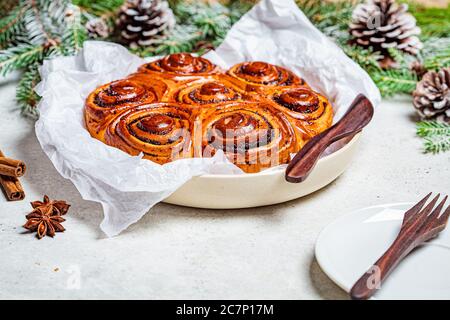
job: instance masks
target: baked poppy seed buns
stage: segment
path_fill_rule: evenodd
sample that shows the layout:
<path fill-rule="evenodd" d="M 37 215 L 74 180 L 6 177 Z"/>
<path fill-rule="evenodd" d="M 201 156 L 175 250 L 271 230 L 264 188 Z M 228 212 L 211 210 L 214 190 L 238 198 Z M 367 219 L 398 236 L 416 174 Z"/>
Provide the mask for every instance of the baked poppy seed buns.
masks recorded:
<path fill-rule="evenodd" d="M 177 53 L 143 65 L 134 73 L 125 78 L 98 87 L 87 97 L 85 105 L 85 120 L 87 129 L 93 137 L 109 145 L 120 149 L 132 155 L 143 153 L 145 158 L 160 164 L 184 158 L 199 157 L 211 157 L 219 150 L 223 151 L 229 160 L 249 174 L 277 165 L 288 163 L 292 153 L 297 153 L 309 139 L 332 125 L 333 109 L 327 98 L 311 89 L 302 78 L 285 68 L 261 61 L 243 62 L 225 71 L 205 58 L 193 56 L 187 53 Z"/>

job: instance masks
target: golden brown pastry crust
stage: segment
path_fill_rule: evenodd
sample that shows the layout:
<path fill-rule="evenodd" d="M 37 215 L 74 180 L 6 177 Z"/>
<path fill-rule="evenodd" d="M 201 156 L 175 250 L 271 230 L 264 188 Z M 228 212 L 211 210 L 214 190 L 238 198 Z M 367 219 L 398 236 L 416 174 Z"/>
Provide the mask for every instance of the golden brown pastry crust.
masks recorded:
<path fill-rule="evenodd" d="M 232 101 L 249 100 L 246 96 L 248 94 L 240 87 L 231 81 L 233 80 L 223 74 L 220 75 L 204 77 L 197 80 L 190 81 L 188 85 L 180 86 L 174 92 L 173 99 L 180 103 L 195 105 L 206 105 L 222 103 Z"/>
<path fill-rule="evenodd" d="M 268 88 L 275 87 L 298 86 L 306 85 L 304 80 L 285 68 L 268 63 L 259 61 L 253 61 L 236 64 L 227 71 L 228 75 L 245 85 L 245 90 L 250 91 L 265 92 Z"/>
<path fill-rule="evenodd" d="M 333 111 L 332 107 L 328 100 L 322 95 L 306 87 L 294 87 L 292 88 L 279 88 L 271 90 L 267 92 L 267 99 L 271 100 L 275 107 L 288 116 L 293 124 L 300 130 L 306 140 L 309 139 L 330 127 L 332 123 Z"/>
<path fill-rule="evenodd" d="M 201 150 L 202 154 L 196 153 L 197 157 L 214 155 L 217 150 L 222 150 L 230 161 L 234 163 L 244 171 L 248 173 L 253 173 L 275 165 L 288 163 L 292 152 L 298 151 L 299 145 L 294 129 L 285 115 L 274 108 L 272 104 L 266 103 L 241 101 L 220 104 L 213 108 L 202 109 L 198 117 L 201 123 L 201 133 L 197 133 L 201 136 Z"/>
<path fill-rule="evenodd" d="M 212 156 L 221 149 L 228 158 L 245 172 L 252 173 L 275 165 L 289 162 L 291 153 L 297 152 L 310 138 L 332 125 L 333 108 L 326 98 L 314 91 L 300 78 L 285 68 L 262 62 L 247 62 L 236 65 L 225 72 L 206 59 L 183 53 L 170 55 L 156 61 L 142 65 L 137 72 L 125 78 L 98 87 L 86 98 L 85 111 L 86 126 L 93 137 L 133 155 L 144 153 L 144 157 L 160 164 L 183 158 Z"/>
<path fill-rule="evenodd" d="M 176 53 L 178 54 L 173 54 L 149 63 L 142 65 L 138 70 L 138 72 L 145 73 L 159 73 L 166 77 L 200 77 L 214 74 L 218 74 L 221 72 L 220 68 L 205 58 L 193 56 L 187 53 Z"/>
<path fill-rule="evenodd" d="M 193 156 L 193 151 L 191 133 L 193 130 L 193 108 L 191 107 L 178 104 L 166 103 L 153 103 L 155 104 L 142 105 L 131 108 L 123 112 L 110 122 L 106 128 L 103 140 L 109 145 L 119 148 L 132 155 L 137 155 L 143 152 L 144 157 L 158 163 L 162 164 L 182 158 L 189 158 Z"/>

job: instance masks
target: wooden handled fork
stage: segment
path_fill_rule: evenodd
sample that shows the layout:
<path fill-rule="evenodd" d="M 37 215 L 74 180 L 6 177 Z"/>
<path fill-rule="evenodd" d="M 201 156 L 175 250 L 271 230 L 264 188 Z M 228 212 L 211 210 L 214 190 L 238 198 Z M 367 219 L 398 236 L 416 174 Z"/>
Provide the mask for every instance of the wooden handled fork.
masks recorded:
<path fill-rule="evenodd" d="M 447 199 L 447 195 L 433 211 L 433 209 L 440 196 L 439 194 L 423 209 L 426 202 L 432 193 L 429 193 L 426 197 L 405 213 L 400 231 L 397 237 L 391 246 L 359 280 L 355 283 L 350 292 L 351 299 L 369 299 L 376 291 L 384 280 L 403 258 L 407 256 L 413 249 L 436 236 L 445 229 L 448 220 L 450 215 L 450 206 L 440 215 Z M 374 269 L 378 278 L 375 283 L 372 281 Z"/>

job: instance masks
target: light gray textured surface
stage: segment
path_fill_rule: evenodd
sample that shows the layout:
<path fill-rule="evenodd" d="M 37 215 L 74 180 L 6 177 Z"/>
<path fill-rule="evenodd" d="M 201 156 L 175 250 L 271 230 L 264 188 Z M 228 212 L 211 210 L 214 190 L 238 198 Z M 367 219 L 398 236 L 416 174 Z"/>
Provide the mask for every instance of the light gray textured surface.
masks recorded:
<path fill-rule="evenodd" d="M 60 177 L 40 148 L 34 133 L 33 123 L 21 117 L 14 110 L 15 78 L 0 83 L 0 147 L 8 156 L 25 160 L 29 170 L 22 181 L 27 193 L 26 202 L 8 202 L 0 194 L 0 298 L 77 299 L 85 298 L 186 299 L 346 299 L 346 294 L 333 284 L 322 272 L 314 259 L 314 243 L 321 229 L 338 217 L 353 209 L 385 203 L 414 201 L 428 191 L 450 192 L 450 153 L 433 156 L 421 154 L 421 140 L 415 137 L 414 113 L 408 99 L 385 101 L 376 112 L 373 122 L 363 134 L 359 152 L 347 172 L 327 187 L 307 197 L 276 206 L 241 210 L 204 210 L 160 204 L 153 208 L 143 219 L 116 238 L 105 238 L 98 226 L 102 218 L 102 210 L 99 204 L 82 200 L 74 186 L 67 180 Z M 68 231 L 59 234 L 53 239 L 47 237 L 39 241 L 21 227 L 25 221 L 24 215 L 30 211 L 29 201 L 41 198 L 45 194 L 57 199 L 64 199 L 72 204 L 65 226 Z M 357 257 L 343 257 L 350 260 Z"/>

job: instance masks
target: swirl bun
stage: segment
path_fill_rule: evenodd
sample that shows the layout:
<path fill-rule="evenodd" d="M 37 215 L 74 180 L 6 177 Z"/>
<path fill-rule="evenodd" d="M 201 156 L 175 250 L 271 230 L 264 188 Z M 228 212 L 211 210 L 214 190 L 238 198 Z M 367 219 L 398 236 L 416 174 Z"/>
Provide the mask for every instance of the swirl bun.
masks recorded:
<path fill-rule="evenodd" d="M 121 114 L 108 124 L 104 135 L 104 139 L 107 144 L 118 148 L 132 155 L 137 155 L 141 152 L 144 152 L 144 157 L 158 163 L 163 164 L 181 158 L 192 157 L 193 153 L 191 134 L 193 129 L 192 114 L 192 109 L 175 104 L 161 103 L 156 104 L 142 105 L 129 109 Z"/>
<path fill-rule="evenodd" d="M 103 122 L 120 112 L 134 106 L 147 103 L 151 103 L 159 101 L 166 91 L 168 86 L 162 81 L 154 78 L 150 79 L 142 75 L 135 74 L 125 79 L 115 81 L 99 87 L 88 96 L 85 106 L 85 112 L 86 122 L 97 128 L 92 131 L 98 131 L 101 129 L 98 125 L 99 122 Z M 98 137 L 96 133 L 94 136 Z"/>
<path fill-rule="evenodd" d="M 264 62 L 256 61 L 254 62 L 246 62 L 234 65 L 233 67 L 228 70 L 227 74 L 246 84 L 246 88 L 250 91 L 254 90 L 263 89 L 267 86 L 282 86 L 303 85 L 306 83 L 299 77 L 298 77 L 288 70 L 279 66 L 278 66 Z"/>
<path fill-rule="evenodd" d="M 308 138 L 310 138 L 326 129 L 331 125 L 333 112 L 330 104 L 326 98 L 310 89 L 305 87 L 296 87 L 279 90 L 269 97 L 274 101 L 279 110 L 291 117 L 292 117 L 295 123 Z"/>
<path fill-rule="evenodd" d="M 293 129 L 287 118 L 268 103 L 263 104 L 254 102 L 234 102 L 222 104 L 212 109 L 205 109 L 200 112 L 202 155 L 195 155 L 206 157 L 214 155 L 217 150 L 222 150 L 231 161 L 247 173 L 256 172 L 272 166 L 289 162 L 291 153 L 297 148 L 297 139 Z"/>
<path fill-rule="evenodd" d="M 179 102 L 189 104 L 201 104 L 199 105 L 221 103 L 223 102 L 240 100 L 242 97 L 241 90 L 228 81 L 222 75 L 222 77 L 202 79 L 188 84 L 180 88 L 175 95 L 175 99 Z"/>
<path fill-rule="evenodd" d="M 198 76 L 214 74 L 219 72 L 219 68 L 207 59 L 200 57 L 196 57 L 188 53 L 175 53 L 167 56 L 161 59 L 142 65 L 139 70 L 141 72 L 154 72 L 163 73 L 167 75 L 184 76 Z"/>

